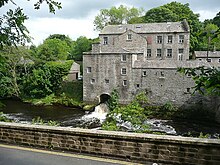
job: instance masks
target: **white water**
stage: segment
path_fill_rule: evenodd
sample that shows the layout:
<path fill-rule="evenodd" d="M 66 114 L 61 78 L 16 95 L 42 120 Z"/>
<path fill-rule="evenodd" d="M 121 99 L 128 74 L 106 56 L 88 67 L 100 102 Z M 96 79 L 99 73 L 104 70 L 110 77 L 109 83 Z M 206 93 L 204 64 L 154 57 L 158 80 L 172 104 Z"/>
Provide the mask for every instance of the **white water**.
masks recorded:
<path fill-rule="evenodd" d="M 94 112 L 93 112 L 90 114 L 85 115 L 81 118 L 86 121 L 91 120 L 95 118 L 100 120 L 100 124 L 101 123 L 106 119 L 106 116 L 108 113 L 109 112 L 108 107 L 105 103 L 102 103 L 97 106 L 95 108 Z"/>

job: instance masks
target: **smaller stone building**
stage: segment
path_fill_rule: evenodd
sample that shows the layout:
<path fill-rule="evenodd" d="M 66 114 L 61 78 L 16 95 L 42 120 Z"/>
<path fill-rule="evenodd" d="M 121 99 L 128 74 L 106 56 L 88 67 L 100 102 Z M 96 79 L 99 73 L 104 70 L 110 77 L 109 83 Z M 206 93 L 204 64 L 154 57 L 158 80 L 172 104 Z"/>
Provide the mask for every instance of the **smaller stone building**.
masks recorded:
<path fill-rule="evenodd" d="M 220 66 L 220 51 L 195 51 L 195 57 L 193 57 L 197 60 L 202 61 L 206 61 L 211 64 L 214 64 Z"/>
<path fill-rule="evenodd" d="M 67 78 L 68 81 L 72 81 L 77 80 L 80 76 L 80 65 L 78 63 L 74 62 L 73 63 L 71 67 L 68 75 Z"/>

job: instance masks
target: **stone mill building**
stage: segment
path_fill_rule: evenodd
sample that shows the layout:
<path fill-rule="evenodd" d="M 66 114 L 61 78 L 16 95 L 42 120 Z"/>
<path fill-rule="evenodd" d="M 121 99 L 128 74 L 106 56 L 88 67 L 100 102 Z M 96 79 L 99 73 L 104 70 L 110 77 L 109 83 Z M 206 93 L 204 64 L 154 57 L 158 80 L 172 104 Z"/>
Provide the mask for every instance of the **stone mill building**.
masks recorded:
<path fill-rule="evenodd" d="M 195 85 L 190 76 L 183 75 L 177 72 L 177 67 L 197 67 L 203 65 L 208 65 L 206 61 L 193 60 L 189 60 L 189 49 L 190 29 L 186 19 L 181 22 L 152 23 L 144 24 L 108 25 L 99 34 L 100 43 L 93 44 L 91 52 L 84 53 L 83 58 L 83 67 L 84 71 L 83 76 L 83 99 L 87 102 L 98 102 L 98 98 L 102 95 L 111 93 L 113 89 L 117 89 L 120 97 L 120 103 L 124 104 L 128 103 L 133 99 L 135 95 L 141 91 L 145 91 L 152 104 L 162 104 L 169 101 L 177 105 L 182 105 L 191 99 L 191 88 Z"/>

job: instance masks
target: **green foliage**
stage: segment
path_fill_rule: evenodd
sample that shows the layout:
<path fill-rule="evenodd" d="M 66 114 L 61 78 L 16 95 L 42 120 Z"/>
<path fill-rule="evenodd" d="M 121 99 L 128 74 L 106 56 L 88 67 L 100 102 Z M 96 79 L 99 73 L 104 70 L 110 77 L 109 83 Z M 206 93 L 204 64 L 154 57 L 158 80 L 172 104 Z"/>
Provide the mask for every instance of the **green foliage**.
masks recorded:
<path fill-rule="evenodd" d="M 50 61 L 65 60 L 67 59 L 68 53 L 70 50 L 70 49 L 65 41 L 59 40 L 61 39 L 47 39 L 42 43 L 44 44 L 39 45 L 37 49 L 36 57 L 44 61 Z"/>
<path fill-rule="evenodd" d="M 43 125 L 54 126 L 58 126 L 61 124 L 59 122 L 50 120 L 47 122 L 43 120 L 40 116 L 37 117 L 32 119 L 32 124 Z"/>
<path fill-rule="evenodd" d="M 18 47 L 17 48 L 12 46 L 10 47 L 4 46 L 4 47 L 0 52 L 0 57 L 1 61 L 0 68 L 0 86 L 1 88 L 0 93 L 0 97 L 19 97 L 20 95 L 20 89 L 19 85 L 20 77 L 20 72 L 18 68 L 22 65 L 24 69 L 28 65 L 26 61 L 27 56 L 28 58 L 29 51 L 23 47 L 22 46 Z"/>
<path fill-rule="evenodd" d="M 23 9 L 19 7 L 17 7 L 14 11 L 11 9 L 8 10 L 7 13 L 0 16 L 0 49 L 2 49 L 4 45 L 5 46 L 10 46 L 14 45 L 15 46 L 19 45 L 23 45 L 27 42 L 30 42 L 30 39 L 29 32 L 24 24 L 24 23 L 28 18 L 28 16 L 23 13 Z M 55 7 L 58 7 L 56 8 L 61 9 L 61 3 L 57 2 L 53 0 L 38 0 L 34 5 L 35 9 L 39 9 L 42 3 L 45 2 L 48 4 L 49 9 L 51 13 L 55 13 Z M 11 0 L 1 0 L 0 3 L 0 8 L 6 5 L 10 2 L 14 5 L 16 6 L 20 6 Z"/>
<path fill-rule="evenodd" d="M 92 46 L 93 40 L 89 39 L 85 38 L 87 37 L 81 36 L 80 36 L 74 43 L 70 52 L 68 59 L 74 59 L 76 61 L 82 61 L 83 53 L 83 52 L 87 52 L 91 50 L 92 48 Z"/>
<path fill-rule="evenodd" d="M 146 12 L 144 19 L 144 22 L 148 23 L 149 22 L 165 22 L 169 21 L 172 22 L 183 21 L 183 19 L 186 19 L 188 21 L 190 28 L 190 46 L 191 50 L 195 50 L 199 41 L 198 37 L 198 33 L 200 32 L 202 26 L 199 20 L 199 14 L 195 14 L 190 8 L 188 3 L 184 4 L 177 2 L 172 2 L 156 8 L 153 8 Z"/>
<path fill-rule="evenodd" d="M 142 8 L 138 9 L 133 7 L 131 8 L 126 7 L 126 6 L 121 5 L 117 8 L 118 7 L 112 7 L 109 9 L 101 9 L 99 14 L 95 17 L 94 24 L 96 30 L 101 31 L 104 27 L 108 25 L 112 25 L 125 24 L 129 22 L 129 20 L 137 18 L 141 16 L 143 12 L 143 10 Z"/>
<path fill-rule="evenodd" d="M 214 68 L 196 67 L 198 68 L 180 68 L 177 70 L 181 73 L 183 73 L 186 75 L 191 75 L 192 77 L 192 78 L 195 82 L 194 92 L 198 91 L 199 92 L 204 95 L 220 96 L 220 72 L 219 68 L 212 67 Z"/>
<path fill-rule="evenodd" d="M 200 132 L 199 138 L 210 138 L 211 135 L 209 134 L 203 134 L 203 132 Z"/>
<path fill-rule="evenodd" d="M 32 70 L 32 72 L 24 77 L 23 76 L 22 92 L 24 97 L 37 98 L 42 98 L 47 96 L 58 91 L 61 88 L 64 77 L 68 74 L 70 68 L 72 63 L 72 61 L 60 62 L 56 62 L 52 61 L 44 64 Z"/>
<path fill-rule="evenodd" d="M 23 91 L 23 96 L 33 98 L 41 98 L 46 96 L 52 94 L 52 85 L 50 80 L 51 76 L 50 70 L 47 68 L 40 68 L 38 69 L 34 69 L 31 74 L 26 77 L 25 78 L 23 84 L 23 88 L 22 93 Z"/>
<path fill-rule="evenodd" d="M 117 104 L 115 104 L 113 104 L 117 106 L 111 106 L 116 108 L 110 110 L 110 112 L 107 116 L 107 118 L 105 122 L 103 124 L 102 129 L 112 130 L 116 130 L 120 129 L 117 124 L 117 118 L 119 118 L 124 122 L 128 122 L 132 124 L 132 126 L 136 128 L 136 132 L 137 131 L 145 132 L 148 131 L 148 126 L 143 124 L 143 123 L 146 119 L 147 118 L 144 113 L 144 108 L 142 108 L 141 104 L 146 102 L 147 98 L 146 97 L 145 98 L 143 93 L 138 94 L 135 99 L 129 104 L 128 105 L 119 107 Z M 112 93 L 111 98 L 113 95 L 113 93 L 117 97 L 115 97 L 114 101 L 115 102 L 117 103 L 119 101 L 116 101 L 118 96 L 117 92 L 114 90 Z"/>
<path fill-rule="evenodd" d="M 107 105 L 110 112 L 112 111 L 119 106 L 119 95 L 117 90 L 115 89 L 111 92 L 110 97 L 107 102 Z"/>
<path fill-rule="evenodd" d="M 3 122 L 13 122 L 5 116 L 3 112 L 0 112 L 0 121 Z"/>

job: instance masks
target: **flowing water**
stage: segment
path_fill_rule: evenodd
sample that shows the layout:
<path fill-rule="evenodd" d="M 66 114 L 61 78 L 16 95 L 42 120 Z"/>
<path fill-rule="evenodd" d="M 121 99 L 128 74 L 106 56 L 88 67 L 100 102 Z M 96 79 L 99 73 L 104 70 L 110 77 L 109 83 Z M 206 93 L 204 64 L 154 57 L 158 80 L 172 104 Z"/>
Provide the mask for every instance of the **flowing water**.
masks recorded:
<path fill-rule="evenodd" d="M 17 122 L 22 123 L 31 123 L 33 118 L 39 117 L 46 121 L 52 120 L 59 122 L 63 126 L 71 127 L 94 128 L 100 128 L 101 124 L 105 119 L 108 112 L 107 104 L 102 103 L 95 107 L 95 110 L 91 113 L 83 111 L 82 109 L 66 107 L 64 106 L 34 106 L 20 101 L 12 100 L 4 100 L 2 101 L 6 106 L 2 109 L 0 109 L 8 118 L 12 119 Z M 150 126 L 150 130 L 154 132 L 158 132 L 165 133 L 173 135 L 192 136 L 199 136 L 200 132 L 204 134 L 210 134 L 213 138 L 218 138 L 220 134 L 220 124 L 201 123 L 190 121 L 176 121 L 168 120 L 150 119 L 145 122 Z M 133 131 L 134 129 L 130 123 L 126 122 L 119 122 L 120 126 L 126 131 Z"/>

